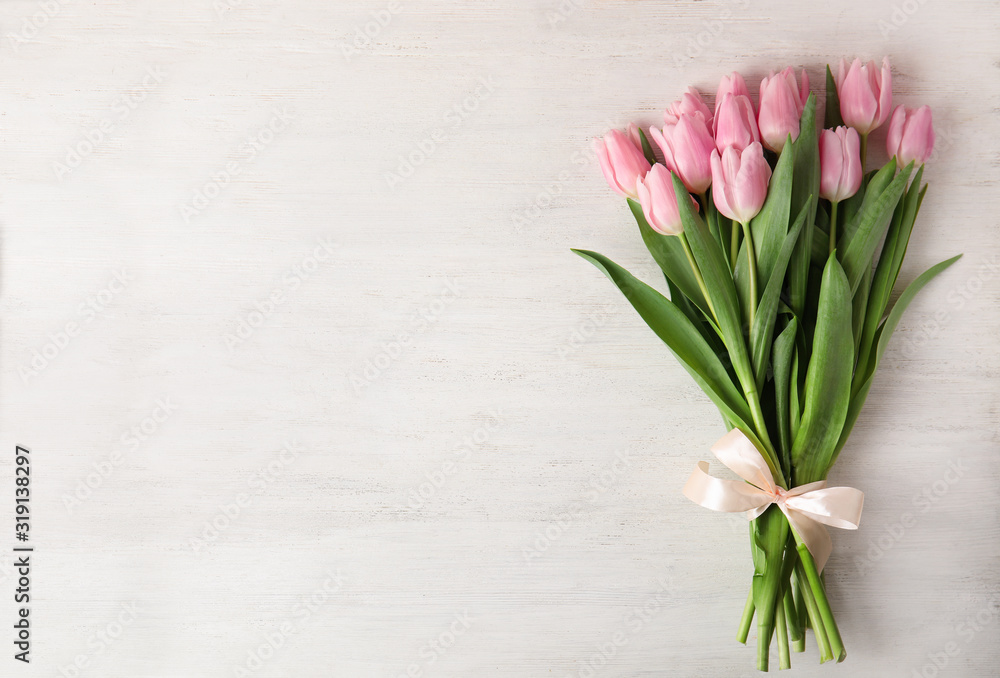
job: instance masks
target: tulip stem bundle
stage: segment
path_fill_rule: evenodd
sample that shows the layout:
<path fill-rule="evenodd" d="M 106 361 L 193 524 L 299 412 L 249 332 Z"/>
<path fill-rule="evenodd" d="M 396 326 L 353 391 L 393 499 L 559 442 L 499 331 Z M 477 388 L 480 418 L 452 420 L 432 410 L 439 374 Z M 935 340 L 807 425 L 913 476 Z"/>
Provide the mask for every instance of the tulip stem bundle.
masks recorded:
<path fill-rule="evenodd" d="M 887 136 L 888 164 L 864 174 L 868 135 L 891 116 L 891 74 L 886 60 L 881 68 L 855 60 L 850 66 L 842 60 L 836 78 L 828 67 L 825 128 L 818 132 L 816 103 L 803 70 L 800 85 L 791 69 L 764 78 L 756 107 L 741 75 L 724 77 L 712 112 L 693 88 L 666 110 L 664 127 L 648 130 L 662 155 L 660 161 L 642 130 L 612 131 L 595 145 L 608 185 L 626 198 L 645 245 L 665 275 L 669 299 L 601 254 L 574 249 L 608 276 L 719 409 L 728 430 L 749 447 L 738 459 L 758 458 L 761 482 L 739 471 L 751 486 L 737 483 L 738 495 L 765 495 L 764 503 L 728 508 L 721 501 L 692 499 L 714 510 L 748 511 L 754 575 L 737 629 L 737 641 L 746 643 L 756 620 L 757 669 L 768 671 L 772 641 L 776 643 L 779 669 L 790 668 L 792 654 L 805 651 L 806 629 L 812 630 L 822 663 L 847 656 L 821 573 L 829 555 L 829 537 L 788 513 L 794 501 L 821 490 L 861 411 L 889 339 L 915 294 L 959 257 L 943 261 L 917 277 L 890 303 L 926 187 L 921 185 L 923 166 L 934 146 L 930 109 L 895 108 Z M 858 499 L 855 520 L 839 519 L 832 511 L 822 523 L 853 529 L 861 513 Z"/>

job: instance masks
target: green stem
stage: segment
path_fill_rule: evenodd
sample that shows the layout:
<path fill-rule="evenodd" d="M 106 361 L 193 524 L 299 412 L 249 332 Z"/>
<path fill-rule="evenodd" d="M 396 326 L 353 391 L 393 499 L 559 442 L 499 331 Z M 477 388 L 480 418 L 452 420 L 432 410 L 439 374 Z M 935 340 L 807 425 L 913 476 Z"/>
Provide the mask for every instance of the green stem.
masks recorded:
<path fill-rule="evenodd" d="M 737 638 L 738 642 L 745 645 L 746 643 L 754 615 L 755 608 L 753 596 L 753 587 L 751 586 L 738 629 Z"/>
<path fill-rule="evenodd" d="M 741 226 L 744 233 L 748 255 L 748 269 L 750 293 L 749 324 L 753 327 L 757 304 L 757 275 L 755 259 L 755 250 L 749 226 L 747 223 L 741 222 Z"/>
<path fill-rule="evenodd" d="M 784 610 L 793 652 L 804 652 L 805 646 L 805 634 L 800 622 L 794 602 L 793 586 L 790 580 L 783 599 Z"/>
<path fill-rule="evenodd" d="M 774 446 L 769 437 L 759 398 L 754 383 L 744 384 L 744 391 L 751 409 L 758 437 L 765 446 L 772 473 L 778 483 L 784 486 L 784 481 L 780 468 L 777 464 Z M 719 321 L 703 278 L 692 253 L 686 235 L 682 232 L 679 237 L 690 265 L 717 327 L 719 326 Z M 753 244 L 750 240 L 748 244 L 751 252 L 752 294 L 756 295 L 756 273 L 753 261 Z M 748 227 L 744 227 L 749 235 Z M 755 300 L 752 305 L 757 305 Z"/>
<path fill-rule="evenodd" d="M 789 635 L 793 643 L 793 650 L 797 652 L 804 651 L 804 632 L 794 606 L 792 578 L 795 566 L 798 560 L 797 550 L 795 546 L 794 538 L 790 534 L 786 544 L 784 560 L 782 566 L 782 587 L 781 597 L 777 604 L 783 606 L 785 619 Z"/>
<path fill-rule="evenodd" d="M 752 523 L 751 532 L 754 539 L 766 549 L 763 563 L 756 559 L 753 586 L 758 630 L 757 635 L 757 669 L 767 672 L 769 664 L 769 648 L 776 629 L 776 613 L 781 607 L 784 556 L 787 549 L 790 527 L 785 517 L 776 506 L 772 506 Z"/>
<path fill-rule="evenodd" d="M 811 554 L 799 535 L 793 530 L 800 559 L 811 594 L 814 598 L 828 638 L 833 657 L 839 662 L 843 661 L 847 656 L 822 582 Z"/>
<path fill-rule="evenodd" d="M 829 240 L 829 253 L 832 254 L 836 248 L 837 223 L 838 215 L 838 208 L 839 202 L 835 201 L 831 203 L 830 233 Z"/>
<path fill-rule="evenodd" d="M 795 611 L 799 624 L 803 631 L 803 639 L 805 636 L 805 630 L 809 628 L 809 618 L 806 608 L 801 589 L 801 585 L 796 571 L 793 568 L 792 579 L 792 592 Z"/>
<path fill-rule="evenodd" d="M 778 483 L 784 485 L 779 463 L 774 451 L 774 447 L 769 437 L 759 397 L 756 390 L 756 384 L 746 384 L 743 389 L 750 406 L 758 436 L 763 444 L 768 448 L 772 462 L 768 465 L 776 467 L 771 469 Z M 749 324 L 753 326 L 758 302 L 757 293 L 757 277 L 755 248 L 748 223 L 739 222 L 744 234 L 748 260 L 748 269 L 750 293 Z M 735 268 L 735 258 L 737 254 L 737 248 L 732 253 Z M 734 222 L 733 229 L 734 234 L 738 232 Z M 734 236 L 734 249 L 736 241 Z"/>
<path fill-rule="evenodd" d="M 682 231 L 679 238 L 701 291 L 704 296 L 716 325 L 720 324 L 719 323 L 716 313 L 702 275 L 696 263 L 685 234 Z"/>
<path fill-rule="evenodd" d="M 821 664 L 833 658 L 825 628 L 815 599 L 807 583 L 802 564 L 801 562 L 796 565 L 796 573 L 804 605 L 812 628 L 814 633 L 820 654 Z"/>
<path fill-rule="evenodd" d="M 779 670 L 790 669 L 791 666 L 785 608 L 781 600 L 776 603 L 777 630 L 776 630 L 778 646 L 779 666 Z"/>

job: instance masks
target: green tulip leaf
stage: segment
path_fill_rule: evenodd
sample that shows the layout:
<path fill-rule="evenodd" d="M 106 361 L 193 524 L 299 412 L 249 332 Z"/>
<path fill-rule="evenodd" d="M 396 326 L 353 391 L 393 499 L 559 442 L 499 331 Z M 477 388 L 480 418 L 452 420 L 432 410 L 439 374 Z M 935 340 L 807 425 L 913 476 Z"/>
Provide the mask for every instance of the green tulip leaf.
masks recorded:
<path fill-rule="evenodd" d="M 591 251 L 574 249 L 572 251 L 589 261 L 605 274 L 621 291 L 646 323 L 669 348 L 702 389 L 718 407 L 726 419 L 746 434 L 757 445 L 761 444 L 752 425 L 752 416 L 745 400 L 733 382 L 722 362 L 690 320 L 678 307 L 653 288 L 638 280 L 623 268 L 604 256 Z"/>
<path fill-rule="evenodd" d="M 845 250 L 859 228 L 863 215 L 873 209 L 872 205 L 889 185 L 895 176 L 896 164 L 895 159 L 891 159 L 884 166 L 877 171 L 869 173 L 858 192 L 850 198 L 842 202 L 842 206 L 847 208 L 840 210 L 845 218 L 841 219 L 842 226 L 838 242 L 838 249 Z"/>
<path fill-rule="evenodd" d="M 647 161 L 652 165 L 657 162 L 652 148 L 645 133 L 642 128 L 637 126 L 637 129 L 640 137 L 642 150 Z"/>
<path fill-rule="evenodd" d="M 747 352 L 736 289 L 724 254 L 704 223 L 693 209 L 686 188 L 672 172 L 675 192 L 677 196 L 679 213 L 684 226 L 684 233 L 703 278 L 714 308 L 720 329 L 735 371 L 745 390 L 754 386 L 753 372 Z"/>
<path fill-rule="evenodd" d="M 834 252 L 828 259 L 821 280 L 813 345 L 806 375 L 802 418 L 793 442 L 791 456 L 795 471 L 795 484 L 799 485 L 823 479 L 828 471 L 847 413 L 850 401 L 853 366 L 852 297 L 847 277 Z"/>
<path fill-rule="evenodd" d="M 815 120 L 816 96 L 811 93 L 804 108 L 800 121 L 800 134 L 792 144 L 794 155 L 794 165 L 791 207 L 789 214 L 797 214 L 804 206 L 809 205 L 806 219 L 808 224 L 814 224 L 819 192 L 820 174 L 818 139 Z M 803 312 L 805 308 L 811 260 L 813 227 L 802 229 L 799 241 L 789 266 L 789 304 L 799 317 L 803 319 L 807 317 Z"/>
<path fill-rule="evenodd" d="M 840 240 L 838 247 L 845 247 L 841 262 L 848 280 L 852 294 L 857 289 L 865 270 L 871 268 L 875 250 L 887 231 L 891 218 L 904 191 L 913 168 L 912 161 L 902 172 L 898 174 L 878 196 L 869 201 L 874 196 L 870 186 L 858 215 L 859 222 L 856 232 L 850 235 L 846 233 Z M 873 179 L 873 185 L 878 176 Z"/>
<path fill-rule="evenodd" d="M 709 317 L 709 308 L 696 280 L 678 237 L 665 235 L 653 230 L 646 220 L 640 204 L 628 198 L 628 204 L 637 224 L 644 243 L 663 273 L 678 289 L 682 294 Z"/>
<path fill-rule="evenodd" d="M 826 104 L 824 120 L 824 126 L 829 129 L 833 129 L 844 124 L 841 116 L 840 107 L 839 96 L 835 80 L 829 65 L 826 66 Z"/>
<path fill-rule="evenodd" d="M 937 264 L 928 269 L 907 286 L 894 305 L 884 321 L 874 335 L 875 352 L 868 358 L 866 365 L 858 365 L 852 388 L 851 400 L 845 423 L 831 465 L 845 444 L 865 402 L 873 381 L 875 373 L 892 335 L 899 323 L 904 312 L 918 292 L 934 278 L 961 258 L 961 254 Z"/>
<path fill-rule="evenodd" d="M 775 404 L 780 446 L 782 454 L 782 463 L 786 473 L 786 477 L 790 476 L 791 460 L 790 456 L 791 448 L 790 390 L 792 374 L 792 368 L 798 322 L 797 318 L 793 316 L 791 320 L 774 341 L 772 362 L 773 368 L 775 396 Z"/>
<path fill-rule="evenodd" d="M 793 171 L 795 153 L 793 145 L 786 144 L 787 151 L 780 154 L 768 187 L 767 196 L 760 212 L 751 222 L 751 231 L 754 241 L 758 273 L 760 280 L 768 280 L 787 233 L 790 219 Z"/>
<path fill-rule="evenodd" d="M 785 237 L 769 279 L 760 298 L 750 336 L 751 351 L 758 392 L 762 389 L 770 354 L 771 342 L 778 309 L 778 305 L 787 267 L 797 243 L 800 232 L 805 222 L 807 206 L 803 206 L 792 228 Z"/>

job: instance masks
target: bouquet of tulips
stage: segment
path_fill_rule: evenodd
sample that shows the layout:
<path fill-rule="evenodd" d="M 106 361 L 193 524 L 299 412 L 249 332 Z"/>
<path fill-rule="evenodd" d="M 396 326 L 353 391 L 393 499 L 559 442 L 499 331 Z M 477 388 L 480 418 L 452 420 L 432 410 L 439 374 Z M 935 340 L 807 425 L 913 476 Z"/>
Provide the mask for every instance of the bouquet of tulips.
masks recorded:
<path fill-rule="evenodd" d="M 844 645 L 825 591 L 822 571 L 832 546 L 826 526 L 857 529 L 864 497 L 857 489 L 826 486 L 826 478 L 857 420 L 890 337 L 915 294 L 959 257 L 941 262 L 917 277 L 889 304 L 926 188 L 920 182 L 934 142 L 930 108 L 892 107 L 890 64 L 841 60 L 836 76 L 826 68 L 825 120 L 821 126 L 805 70 L 799 80 L 791 68 L 762 79 L 756 107 L 744 80 L 737 72 L 722 79 L 712 111 L 693 87 L 666 110 L 663 128 L 614 130 L 595 143 L 601 167 L 612 189 L 626 198 L 645 245 L 665 276 L 669 299 L 598 252 L 573 250 L 605 272 L 718 408 L 728 432 L 711 451 L 743 480 L 725 480 L 708 475 L 708 464 L 700 461 L 684 488 L 684 495 L 712 510 L 746 513 L 749 520 L 754 573 L 737 638 L 744 644 L 755 616 L 757 621 L 757 668 L 768 671 L 770 644 L 776 639 L 780 669 L 790 667 L 790 651 L 804 651 L 806 629 L 812 628 L 822 661 L 845 659 Z M 888 120 L 888 163 L 865 173 L 866 150 L 871 133 Z"/>

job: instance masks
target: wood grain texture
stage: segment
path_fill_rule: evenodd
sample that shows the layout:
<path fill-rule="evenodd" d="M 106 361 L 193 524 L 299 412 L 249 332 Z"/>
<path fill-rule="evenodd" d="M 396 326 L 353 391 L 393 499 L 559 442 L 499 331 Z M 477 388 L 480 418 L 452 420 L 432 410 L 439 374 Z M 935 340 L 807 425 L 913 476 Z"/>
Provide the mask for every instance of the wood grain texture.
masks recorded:
<path fill-rule="evenodd" d="M 997 338 L 1000 301 L 1000 8 L 994 1 L 807 4 L 771 0 L 498 2 L 189 0 L 91 3 L 18 1 L 0 3 L 0 115 L 0 412 L 3 525 L 11 521 L 13 446 L 26 445 L 34 454 L 34 646 L 30 668 L 12 661 L 11 554 L 3 555 L 0 675 L 73 676 L 131 677 L 422 677 L 751 676 L 754 652 L 733 641 L 751 570 L 745 522 L 693 507 L 678 489 L 723 430 L 712 405 L 602 276 L 568 251 L 573 246 L 600 250 L 653 284 L 659 280 L 625 208 L 603 183 L 588 142 L 613 124 L 653 123 L 689 83 L 711 93 L 719 77 L 737 68 L 754 81 L 773 67 L 805 67 L 820 84 L 823 65 L 845 55 L 892 58 L 897 101 L 933 106 L 940 149 L 902 278 L 960 251 L 967 256 L 919 296 L 892 341 L 863 415 L 832 477 L 868 494 L 862 530 L 837 534 L 828 584 L 849 653 L 847 666 L 819 669 L 815 647 L 792 659 L 798 676 L 995 676 L 1000 653 L 1000 355 Z"/>

